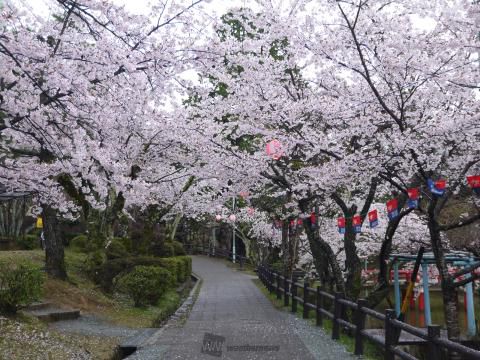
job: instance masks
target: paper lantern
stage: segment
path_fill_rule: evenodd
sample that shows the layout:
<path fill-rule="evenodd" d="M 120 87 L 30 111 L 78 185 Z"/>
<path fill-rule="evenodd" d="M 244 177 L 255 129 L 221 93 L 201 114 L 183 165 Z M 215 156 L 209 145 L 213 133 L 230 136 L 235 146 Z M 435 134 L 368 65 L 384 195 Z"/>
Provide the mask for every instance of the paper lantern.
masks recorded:
<path fill-rule="evenodd" d="M 247 191 L 241 191 L 239 194 L 240 197 L 244 199 L 245 199 L 249 196 L 249 192 Z"/>
<path fill-rule="evenodd" d="M 391 220 L 395 219 L 399 214 L 398 207 L 398 201 L 395 197 L 395 199 L 392 199 L 387 202 L 387 206 L 388 218 Z"/>
<path fill-rule="evenodd" d="M 216 221 L 221 221 L 222 219 L 222 215 L 218 214 L 217 214 L 215 218 L 216 218 Z"/>
<path fill-rule="evenodd" d="M 374 209 L 368 213 L 368 217 L 370 225 L 370 228 L 375 228 L 377 225 L 378 227 L 378 213 L 376 209 Z"/>
<path fill-rule="evenodd" d="M 37 217 L 36 224 L 36 228 L 42 229 L 43 227 L 43 221 L 42 217 L 38 216 L 40 217 Z"/>
<path fill-rule="evenodd" d="M 419 188 L 411 188 L 407 190 L 408 196 L 407 206 L 410 208 L 417 208 L 419 204 L 420 191 Z"/>
<path fill-rule="evenodd" d="M 283 151 L 282 146 L 279 140 L 275 139 L 267 143 L 266 148 L 267 155 L 269 155 L 272 159 L 277 160 L 279 160 L 283 155 Z"/>
<path fill-rule="evenodd" d="M 233 222 L 236 221 L 236 215 L 234 214 L 232 214 L 229 216 L 229 220 Z"/>
<path fill-rule="evenodd" d="M 467 181 L 469 185 L 477 195 L 480 195 L 480 175 L 475 175 L 473 176 L 467 176 Z"/>
<path fill-rule="evenodd" d="M 438 196 L 442 196 L 445 192 L 446 188 L 446 180 L 439 180 L 434 182 L 432 179 L 428 179 L 427 184 L 431 193 Z"/>
<path fill-rule="evenodd" d="M 345 218 L 341 217 L 342 218 L 338 218 L 337 221 L 338 230 L 340 234 L 345 234 Z"/>
<path fill-rule="evenodd" d="M 247 210 L 248 215 L 253 215 L 255 211 L 253 208 L 249 207 Z"/>
<path fill-rule="evenodd" d="M 360 233 L 361 231 L 362 223 L 361 216 L 359 215 L 355 215 L 352 220 L 353 229 L 355 233 Z"/>

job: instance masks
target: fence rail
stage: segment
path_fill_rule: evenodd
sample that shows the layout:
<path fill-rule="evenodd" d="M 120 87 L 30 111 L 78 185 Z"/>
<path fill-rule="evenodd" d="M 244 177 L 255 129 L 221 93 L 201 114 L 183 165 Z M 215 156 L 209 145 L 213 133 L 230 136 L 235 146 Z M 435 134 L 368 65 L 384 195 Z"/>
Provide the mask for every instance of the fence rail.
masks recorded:
<path fill-rule="evenodd" d="M 427 329 L 418 328 L 398 320 L 397 319 L 395 310 L 389 309 L 383 314 L 367 307 L 366 299 L 359 299 L 357 303 L 343 298 L 343 294 L 338 292 L 331 294 L 325 291 L 319 286 L 315 288 L 309 287 L 307 282 L 299 283 L 297 278 L 293 277 L 291 280 L 264 266 L 258 266 L 258 276 L 270 293 L 275 293 L 278 300 L 283 297 L 285 306 L 291 306 L 291 312 L 297 312 L 298 303 L 303 305 L 303 318 L 308 318 L 310 311 L 315 311 L 316 325 L 321 326 L 325 318 L 332 320 L 332 339 L 339 340 L 341 329 L 349 329 L 355 340 L 354 354 L 363 356 L 364 350 L 364 342 L 366 338 L 381 347 L 384 351 L 384 360 L 394 360 L 396 356 L 401 359 L 414 360 L 419 359 L 398 347 L 407 344 L 427 345 L 428 359 L 442 359 L 442 353 L 446 352 L 459 355 L 464 359 L 480 359 L 480 351 L 468 347 L 442 337 L 440 326 L 434 325 L 428 326 Z M 367 316 L 384 322 L 384 329 L 365 329 Z M 347 310 L 351 310 L 353 322 L 348 321 L 345 315 Z M 402 341 L 401 332 L 409 340 Z M 303 289 L 301 297 L 298 293 L 299 288 Z M 330 302 L 332 306 L 326 306 L 326 300 Z M 328 310 L 333 308 L 333 312 Z"/>
<path fill-rule="evenodd" d="M 227 249 L 216 247 L 207 247 L 202 245 L 192 244 L 184 244 L 184 248 L 188 254 L 201 254 L 216 257 L 220 257 L 225 258 L 231 260 L 233 259 L 233 252 Z M 235 259 L 240 265 L 242 269 L 245 264 L 250 263 L 250 260 L 246 257 L 235 253 Z"/>

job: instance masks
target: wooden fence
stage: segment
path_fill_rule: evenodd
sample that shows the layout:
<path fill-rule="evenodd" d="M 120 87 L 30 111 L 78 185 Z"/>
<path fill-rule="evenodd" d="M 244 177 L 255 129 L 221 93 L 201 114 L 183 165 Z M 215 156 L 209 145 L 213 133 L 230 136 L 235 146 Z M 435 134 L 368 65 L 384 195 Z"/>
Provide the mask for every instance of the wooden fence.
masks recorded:
<path fill-rule="evenodd" d="M 284 299 L 284 306 L 291 306 L 291 311 L 296 314 L 298 303 L 303 304 L 303 318 L 308 318 L 310 310 L 315 312 L 317 326 L 321 326 L 326 318 L 332 320 L 332 339 L 339 340 L 341 329 L 349 329 L 355 340 L 354 354 L 363 356 L 364 350 L 364 340 L 368 339 L 383 349 L 385 360 L 394 360 L 396 355 L 400 359 L 416 360 L 418 359 L 400 348 L 399 345 L 423 345 L 427 347 L 428 359 L 442 359 L 444 353 L 458 354 L 464 359 L 480 359 L 480 351 L 468 347 L 444 338 L 439 325 L 430 325 L 426 329 L 418 328 L 398 320 L 395 311 L 390 309 L 383 314 L 367 307 L 365 298 L 355 302 L 344 299 L 342 293 L 331 294 L 322 290 L 319 286 L 313 288 L 309 287 L 307 282 L 301 283 L 295 278 L 291 280 L 264 266 L 258 266 L 258 277 L 269 291 L 276 294 L 277 299 Z M 367 317 L 371 317 L 384 322 L 384 329 L 369 329 L 365 328 Z M 346 321 L 345 311 L 351 310 L 353 322 Z M 303 290 L 301 296 L 297 295 L 299 287 Z M 326 301 L 330 302 L 330 307 L 326 306 Z"/>

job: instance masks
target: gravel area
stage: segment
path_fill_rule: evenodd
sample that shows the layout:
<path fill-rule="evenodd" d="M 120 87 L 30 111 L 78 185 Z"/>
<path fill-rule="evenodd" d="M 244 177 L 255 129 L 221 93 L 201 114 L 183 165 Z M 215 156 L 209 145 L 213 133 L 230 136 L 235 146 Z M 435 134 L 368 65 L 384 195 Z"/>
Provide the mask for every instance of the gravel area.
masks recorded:
<path fill-rule="evenodd" d="M 76 319 L 72 320 L 58 321 L 50 324 L 50 327 L 60 332 L 71 333 L 75 333 L 85 335 L 91 335 L 109 337 L 126 338 L 135 335 L 138 331 L 138 330 L 111 324 L 92 314 L 85 314 Z"/>

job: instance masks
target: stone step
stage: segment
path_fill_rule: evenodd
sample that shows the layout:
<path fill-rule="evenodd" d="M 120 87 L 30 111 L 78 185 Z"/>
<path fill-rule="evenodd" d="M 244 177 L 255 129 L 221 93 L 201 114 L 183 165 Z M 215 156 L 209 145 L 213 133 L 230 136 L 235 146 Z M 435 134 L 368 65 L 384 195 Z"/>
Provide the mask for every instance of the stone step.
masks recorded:
<path fill-rule="evenodd" d="M 76 309 L 64 309 L 56 307 L 51 305 L 49 306 L 34 310 L 24 310 L 24 312 L 30 315 L 34 316 L 43 321 L 48 322 L 54 322 L 64 320 L 68 320 L 77 319 L 80 315 L 80 310 Z"/>
<path fill-rule="evenodd" d="M 139 347 L 143 345 L 150 339 L 153 334 L 159 330 L 158 328 L 142 328 L 144 329 L 140 329 L 134 334 L 124 339 L 120 345 L 120 347 L 124 347 L 128 348 Z"/>
<path fill-rule="evenodd" d="M 52 306 L 52 303 L 48 302 L 34 302 L 23 309 L 23 310 L 28 312 L 29 311 L 41 310 Z"/>

